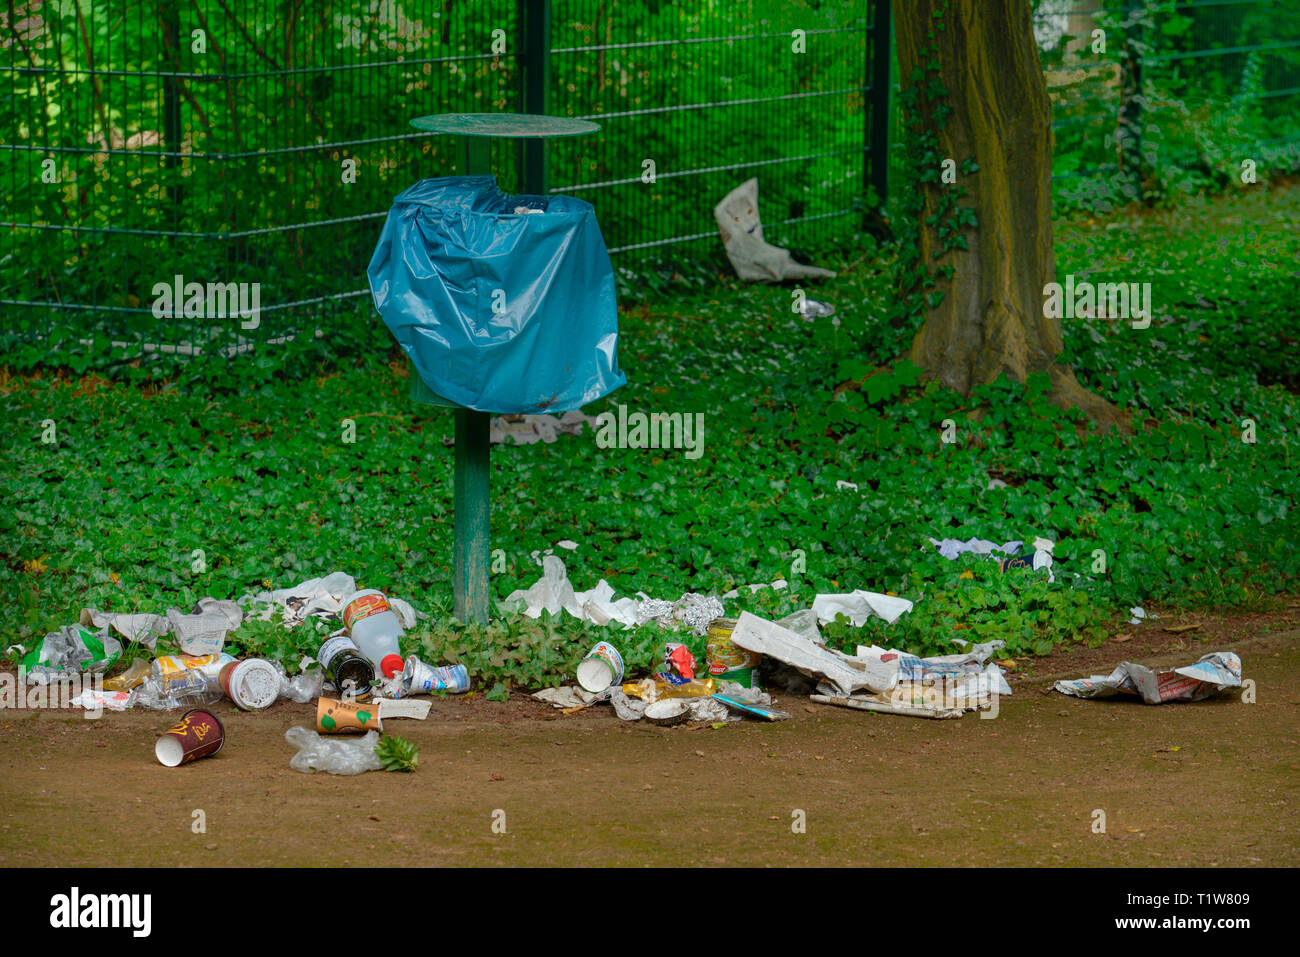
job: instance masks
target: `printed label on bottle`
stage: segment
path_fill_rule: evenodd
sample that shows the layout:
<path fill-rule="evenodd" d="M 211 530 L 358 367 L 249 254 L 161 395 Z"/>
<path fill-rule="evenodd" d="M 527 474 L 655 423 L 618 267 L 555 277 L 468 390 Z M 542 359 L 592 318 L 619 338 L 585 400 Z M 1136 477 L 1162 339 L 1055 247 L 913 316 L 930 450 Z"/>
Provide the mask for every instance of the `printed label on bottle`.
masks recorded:
<path fill-rule="evenodd" d="M 338 635 L 328 639 L 322 644 L 318 657 L 319 661 L 328 668 L 333 658 L 341 651 L 347 649 L 360 657 L 360 650 L 353 640 L 348 635 Z"/>
<path fill-rule="evenodd" d="M 386 597 L 381 594 L 363 595 L 349 603 L 344 610 L 343 619 L 345 628 L 351 633 L 356 622 L 372 615 L 386 612 L 391 610 Z"/>

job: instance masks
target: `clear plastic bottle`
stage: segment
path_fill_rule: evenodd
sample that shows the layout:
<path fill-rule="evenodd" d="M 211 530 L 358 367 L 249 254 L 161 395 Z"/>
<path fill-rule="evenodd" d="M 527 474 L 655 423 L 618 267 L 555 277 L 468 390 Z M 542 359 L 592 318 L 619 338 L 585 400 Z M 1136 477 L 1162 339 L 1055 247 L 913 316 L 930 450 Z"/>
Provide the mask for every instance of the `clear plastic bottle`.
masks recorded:
<path fill-rule="evenodd" d="M 399 639 L 405 632 L 383 593 L 374 589 L 366 589 L 355 593 L 344 600 L 343 615 L 344 626 L 362 654 L 374 665 L 376 672 L 387 679 L 402 672 L 406 662 L 400 654 Z"/>
<path fill-rule="evenodd" d="M 154 676 L 145 680 L 134 692 L 134 703 L 153 710 L 167 710 L 184 707 L 205 707 L 220 701 L 224 695 L 219 683 L 197 668 L 176 673 Z"/>

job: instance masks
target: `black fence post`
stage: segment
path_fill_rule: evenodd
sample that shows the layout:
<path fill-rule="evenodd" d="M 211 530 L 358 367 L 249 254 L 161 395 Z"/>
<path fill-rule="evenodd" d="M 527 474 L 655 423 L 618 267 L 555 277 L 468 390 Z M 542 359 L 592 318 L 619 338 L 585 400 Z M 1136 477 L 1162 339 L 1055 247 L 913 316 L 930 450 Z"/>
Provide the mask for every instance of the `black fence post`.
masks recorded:
<path fill-rule="evenodd" d="M 518 48 L 522 53 L 522 69 L 520 73 L 521 112 L 535 114 L 547 113 L 551 75 L 550 61 L 551 41 L 551 0 L 518 0 L 517 16 L 520 35 Z M 549 187 L 549 172 L 544 139 L 528 137 L 518 140 L 520 175 L 523 193 L 545 196 Z"/>
<path fill-rule="evenodd" d="M 163 90 L 164 96 L 163 134 L 164 166 L 171 174 L 179 165 L 179 155 L 182 149 L 181 108 L 178 76 L 173 75 L 181 71 L 179 13 L 177 0 L 163 0 L 160 11 L 163 30 L 163 46 L 167 71 L 172 74 L 164 78 Z M 182 202 L 182 189 L 177 176 L 168 175 L 167 194 L 173 208 L 173 222 L 177 221 Z"/>
<path fill-rule="evenodd" d="M 1125 0 L 1124 46 L 1121 61 L 1121 104 L 1116 132 L 1116 142 L 1118 149 L 1118 165 L 1135 198 L 1140 198 L 1142 164 L 1141 136 L 1142 62 L 1143 29 L 1141 20 L 1145 15 L 1142 5 L 1143 0 Z"/>
<path fill-rule="evenodd" d="M 889 144 L 889 116 L 892 43 L 891 0 L 871 0 L 872 23 L 868 40 L 869 55 L 867 59 L 865 83 L 867 90 L 864 132 L 867 150 L 864 163 L 864 189 L 874 189 L 878 202 L 876 209 L 865 209 L 864 222 L 879 222 L 888 196 Z"/>

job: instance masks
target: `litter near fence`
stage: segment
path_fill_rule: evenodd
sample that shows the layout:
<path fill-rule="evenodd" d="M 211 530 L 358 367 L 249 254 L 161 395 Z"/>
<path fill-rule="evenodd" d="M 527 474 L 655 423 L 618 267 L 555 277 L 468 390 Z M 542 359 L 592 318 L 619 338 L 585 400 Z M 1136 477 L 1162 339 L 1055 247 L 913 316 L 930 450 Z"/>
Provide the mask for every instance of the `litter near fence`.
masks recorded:
<path fill-rule="evenodd" d="M 1045 538 L 1037 537 L 1028 545 L 1020 539 L 1000 544 L 987 540 L 973 538 L 963 541 L 951 538 L 942 540 L 930 539 L 930 541 L 945 559 L 954 560 L 963 554 L 989 555 L 999 562 L 1000 568 L 1004 572 L 1011 568 L 1026 567 L 1035 570 L 1047 569 L 1049 582 L 1056 582 L 1052 569 L 1054 542 Z"/>
<path fill-rule="evenodd" d="M 1156 705 L 1171 701 L 1200 701 L 1242 685 L 1242 668 L 1239 656 L 1232 652 L 1213 652 L 1202 657 L 1192 664 L 1167 670 L 1158 670 L 1130 662 L 1122 662 L 1109 676 L 1095 675 L 1088 678 L 1058 681 L 1052 686 L 1056 691 L 1076 697 L 1096 699 L 1122 695 L 1139 697 L 1144 703 Z"/>
<path fill-rule="evenodd" d="M 719 228 L 726 253 L 738 276 L 741 280 L 774 282 L 786 279 L 827 278 L 836 276 L 834 272 L 814 266 L 806 266 L 795 261 L 787 249 L 771 245 L 765 241 L 758 205 L 758 179 L 752 178 L 737 186 L 714 207 L 714 216 Z"/>

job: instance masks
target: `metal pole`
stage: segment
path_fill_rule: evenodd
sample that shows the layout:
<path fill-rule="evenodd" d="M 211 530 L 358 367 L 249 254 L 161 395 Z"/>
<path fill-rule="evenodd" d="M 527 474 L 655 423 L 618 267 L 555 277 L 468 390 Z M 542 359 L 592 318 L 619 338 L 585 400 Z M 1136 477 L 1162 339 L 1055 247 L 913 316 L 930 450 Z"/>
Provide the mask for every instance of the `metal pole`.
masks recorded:
<path fill-rule="evenodd" d="M 487 624 L 489 610 L 490 524 L 490 414 L 458 407 L 455 412 L 453 611 L 455 618 L 463 623 Z M 491 139 L 465 136 L 459 140 L 459 168 L 463 175 L 491 174 Z"/>
<path fill-rule="evenodd" d="M 872 0 L 873 15 L 866 75 L 867 103 L 864 132 L 868 150 L 864 164 L 864 186 L 874 190 L 878 200 L 877 209 L 866 211 L 867 218 L 876 218 L 883 210 L 888 196 L 889 138 L 889 116 L 892 43 L 891 0 Z"/>
<path fill-rule="evenodd" d="M 551 46 L 551 0 L 521 0 L 518 7 L 519 48 L 522 52 L 520 103 L 521 112 L 533 114 L 547 114 L 551 78 L 550 54 Z M 520 174 L 523 193 L 546 196 L 549 187 L 549 172 L 544 139 L 529 137 L 518 140 Z"/>

